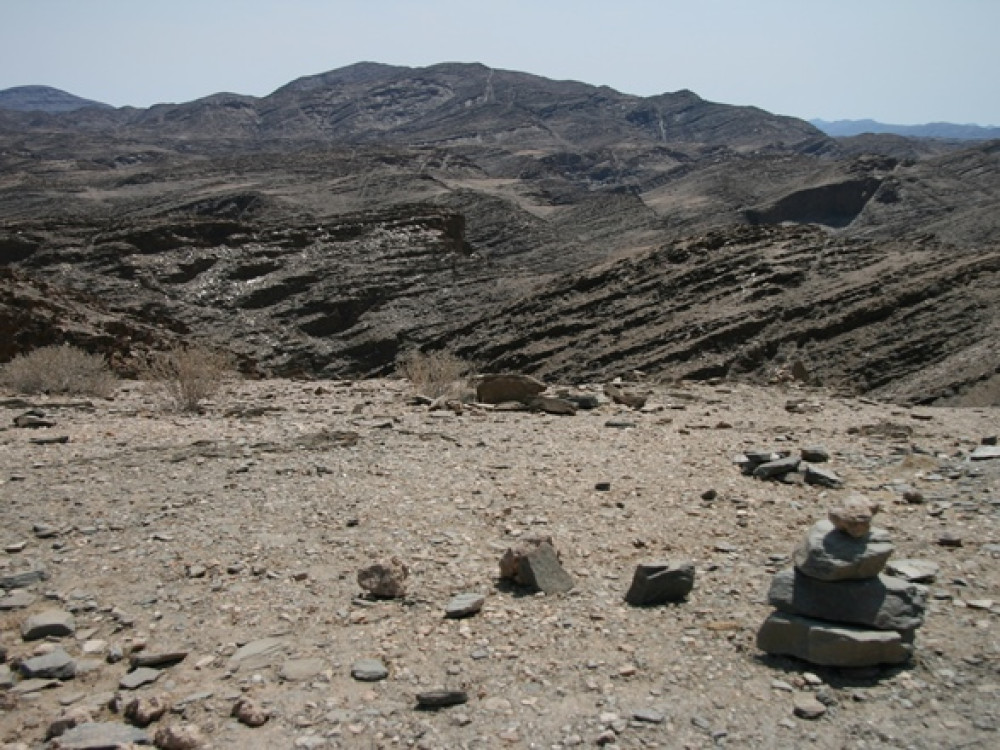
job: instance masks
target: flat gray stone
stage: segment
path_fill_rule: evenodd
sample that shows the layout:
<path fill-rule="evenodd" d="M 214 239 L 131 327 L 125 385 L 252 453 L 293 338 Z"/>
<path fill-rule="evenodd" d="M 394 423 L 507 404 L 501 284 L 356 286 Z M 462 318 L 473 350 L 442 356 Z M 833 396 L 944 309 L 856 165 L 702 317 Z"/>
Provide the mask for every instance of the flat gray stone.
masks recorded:
<path fill-rule="evenodd" d="M 0 690 L 7 690 L 14 686 L 14 675 L 9 666 L 5 664 L 0 664 Z"/>
<path fill-rule="evenodd" d="M 867 535 L 857 538 L 837 530 L 829 520 L 821 520 L 811 528 L 793 555 L 796 568 L 805 575 L 825 581 L 872 578 L 882 571 L 894 548 L 886 532 L 875 528 Z"/>
<path fill-rule="evenodd" d="M 25 608 L 34 603 L 37 598 L 35 595 L 22 589 L 16 589 L 6 596 L 0 597 L 0 611 L 8 611 Z"/>
<path fill-rule="evenodd" d="M 652 709 L 644 708 L 636 710 L 632 714 L 633 720 L 645 723 L 656 724 L 661 724 L 665 722 L 666 718 L 665 714 Z"/>
<path fill-rule="evenodd" d="M 573 589 L 575 585 L 574 579 L 562 568 L 554 548 L 548 543 L 544 542 L 528 552 L 519 562 L 518 573 L 518 578 L 526 586 L 534 588 L 549 594 L 565 593 Z"/>
<path fill-rule="evenodd" d="M 575 404 L 569 400 L 555 397 L 536 396 L 528 401 L 528 406 L 533 410 L 555 415 L 571 416 L 576 414 L 577 408 Z"/>
<path fill-rule="evenodd" d="M 29 694 L 61 686 L 62 682 L 56 679 L 40 678 L 29 678 L 16 683 L 11 690 L 15 693 L 20 694 Z"/>
<path fill-rule="evenodd" d="M 70 636 L 74 634 L 76 630 L 75 619 L 71 613 L 63 610 L 50 609 L 36 614 L 29 617 L 22 626 L 22 638 L 27 641 L 42 639 L 50 636 L 57 637 Z"/>
<path fill-rule="evenodd" d="M 358 681 L 367 682 L 376 682 L 387 678 L 389 673 L 387 668 L 380 660 L 374 659 L 360 659 L 353 664 L 351 670 L 351 676 Z"/>
<path fill-rule="evenodd" d="M 152 667 L 163 668 L 175 665 L 184 660 L 188 656 L 188 651 L 161 651 L 157 652 L 151 651 L 141 651 L 131 656 L 130 661 L 130 666 L 134 669 L 138 667 Z"/>
<path fill-rule="evenodd" d="M 889 630 L 877 630 L 837 624 L 791 614 L 776 612 L 768 617 L 757 634 L 757 647 L 772 655 L 792 656 L 817 665 L 850 668 L 907 663 L 912 654 L 912 645 L 905 634 Z"/>
<path fill-rule="evenodd" d="M 42 581 L 48 579 L 48 574 L 45 568 L 41 566 L 40 567 L 25 571 L 0 576 L 0 588 L 5 590 L 26 588 L 34 584 Z"/>
<path fill-rule="evenodd" d="M 156 681 L 162 673 L 160 670 L 148 667 L 141 667 L 128 673 L 120 680 L 119 685 L 122 689 L 133 690 Z"/>
<path fill-rule="evenodd" d="M 325 659 L 319 658 L 300 658 L 286 661 L 282 666 L 279 672 L 279 677 L 284 680 L 289 681 L 301 681 L 310 679 L 324 672 L 328 665 Z"/>
<path fill-rule="evenodd" d="M 53 740 L 50 746 L 53 750 L 105 750 L 131 744 L 150 745 L 151 740 L 147 732 L 141 729 L 124 724 L 112 722 L 93 722 L 81 724 L 68 730 L 59 737 Z"/>
<path fill-rule="evenodd" d="M 55 649 L 50 653 L 30 658 L 23 661 L 20 666 L 21 673 L 25 678 L 52 679 L 65 680 L 72 679 L 76 674 L 76 663 L 64 649 Z"/>
<path fill-rule="evenodd" d="M 685 599 L 694 587 L 695 573 L 694 564 L 688 561 L 676 562 L 657 561 L 637 564 L 631 585 L 625 596 L 626 603 L 636 606 L 657 605 Z"/>
<path fill-rule="evenodd" d="M 941 567 L 933 561 L 918 559 L 898 559 L 888 563 L 885 570 L 892 575 L 914 583 L 931 583 L 936 579 Z"/>
<path fill-rule="evenodd" d="M 800 458 L 796 456 L 789 456 L 787 457 L 759 464 L 753 470 L 753 476 L 760 479 L 767 479 L 780 477 L 797 470 L 801 462 Z"/>
<path fill-rule="evenodd" d="M 288 645 L 286 639 L 275 637 L 269 637 L 247 643 L 236 651 L 229 660 L 228 665 L 231 670 L 242 668 L 251 669 L 258 669 L 270 666 L 287 653 Z"/>
<path fill-rule="evenodd" d="M 1000 446 L 980 445 L 969 455 L 970 459 L 974 461 L 996 459 L 1000 459 Z"/>
<path fill-rule="evenodd" d="M 771 605 L 784 612 L 830 621 L 888 630 L 912 630 L 923 625 L 927 593 L 923 586 L 884 574 L 872 579 L 829 581 L 814 579 L 790 568 L 780 572 L 773 577 L 768 596 Z"/>
<path fill-rule="evenodd" d="M 809 446 L 801 449 L 801 456 L 804 461 L 815 463 L 824 463 L 830 460 L 830 456 L 829 452 L 824 446 Z"/>
<path fill-rule="evenodd" d="M 446 690 L 442 689 L 423 692 L 417 695 L 418 706 L 427 709 L 434 709 L 463 704 L 468 701 L 468 696 L 466 692 L 462 690 Z"/>
<path fill-rule="evenodd" d="M 485 602 L 485 595 L 474 593 L 463 593 L 454 596 L 446 605 L 445 616 L 451 619 L 456 619 L 468 617 L 476 614 L 480 612 Z"/>
<path fill-rule="evenodd" d="M 842 487 L 844 483 L 841 477 L 831 470 L 810 465 L 806 465 L 803 475 L 806 483 L 811 485 L 832 488 L 838 488 Z"/>

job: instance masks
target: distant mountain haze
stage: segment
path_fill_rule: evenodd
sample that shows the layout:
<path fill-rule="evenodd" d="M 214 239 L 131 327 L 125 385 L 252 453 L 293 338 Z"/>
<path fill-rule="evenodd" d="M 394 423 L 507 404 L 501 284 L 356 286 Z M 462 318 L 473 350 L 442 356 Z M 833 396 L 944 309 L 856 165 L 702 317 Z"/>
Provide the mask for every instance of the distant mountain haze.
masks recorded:
<path fill-rule="evenodd" d="M 919 125 L 899 125 L 882 123 L 870 119 L 826 121 L 819 119 L 813 119 L 809 122 L 831 137 L 847 137 L 864 134 L 892 134 L 916 138 L 930 138 L 964 140 L 990 140 L 1000 138 L 1000 127 L 987 127 L 971 124 L 956 124 L 944 122 L 938 122 Z"/>

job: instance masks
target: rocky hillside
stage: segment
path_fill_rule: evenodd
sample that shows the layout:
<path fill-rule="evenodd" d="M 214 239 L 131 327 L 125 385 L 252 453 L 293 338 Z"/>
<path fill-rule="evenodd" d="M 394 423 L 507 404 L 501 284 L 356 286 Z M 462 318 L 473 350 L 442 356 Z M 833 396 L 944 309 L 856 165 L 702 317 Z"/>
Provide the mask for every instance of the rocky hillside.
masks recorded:
<path fill-rule="evenodd" d="M 77 96 L 61 90 L 46 86 L 19 86 L 0 90 L 0 109 L 27 112 L 60 113 L 70 112 L 89 107 L 95 107 L 105 109 L 110 109 L 110 105 Z"/>
<path fill-rule="evenodd" d="M 765 378 L 797 351 L 820 381 L 908 400 L 988 398 L 1000 361 L 986 340 L 995 327 L 1000 150 L 990 141 L 953 149 L 888 136 L 837 142 L 806 123 L 753 109 L 706 102 L 688 91 L 641 99 L 603 88 L 454 63 L 421 69 L 361 64 L 296 81 L 261 99 L 224 93 L 186 104 L 119 110 L 83 109 L 71 116 L 0 111 L 0 262 L 24 279 L 100 302 L 101 313 L 172 336 L 204 337 L 224 343 L 260 372 L 333 376 L 387 373 L 399 351 L 412 347 L 455 348 L 487 368 L 518 367 L 575 381 L 636 368 L 665 376 L 723 374 Z M 72 334 L 58 318 L 43 316 L 16 339 L 22 349 Z M 121 355 L 122 342 L 92 335 L 94 344 Z"/>

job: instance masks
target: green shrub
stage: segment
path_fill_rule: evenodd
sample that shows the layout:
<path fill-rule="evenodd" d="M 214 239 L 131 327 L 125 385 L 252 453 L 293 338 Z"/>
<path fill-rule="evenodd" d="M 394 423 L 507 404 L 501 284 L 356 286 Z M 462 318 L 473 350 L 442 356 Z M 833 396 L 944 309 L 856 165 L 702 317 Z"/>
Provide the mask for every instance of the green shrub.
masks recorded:
<path fill-rule="evenodd" d="M 17 357 L 0 367 L 0 384 L 23 394 L 68 394 L 107 397 L 113 392 L 117 380 L 104 357 L 90 353 L 68 344 L 41 347 Z"/>
<path fill-rule="evenodd" d="M 472 367 L 468 362 L 449 352 L 434 352 L 426 353 L 415 349 L 407 352 L 398 359 L 396 365 L 397 373 L 410 381 L 421 394 L 431 397 L 438 397 L 457 390 L 465 376 L 470 374 Z"/>
<path fill-rule="evenodd" d="M 176 346 L 169 350 L 153 352 L 142 372 L 143 378 L 158 383 L 161 387 L 170 407 L 180 411 L 197 412 L 203 401 L 212 397 L 227 379 L 233 376 L 235 370 L 232 355 L 200 344 L 186 346 Z"/>

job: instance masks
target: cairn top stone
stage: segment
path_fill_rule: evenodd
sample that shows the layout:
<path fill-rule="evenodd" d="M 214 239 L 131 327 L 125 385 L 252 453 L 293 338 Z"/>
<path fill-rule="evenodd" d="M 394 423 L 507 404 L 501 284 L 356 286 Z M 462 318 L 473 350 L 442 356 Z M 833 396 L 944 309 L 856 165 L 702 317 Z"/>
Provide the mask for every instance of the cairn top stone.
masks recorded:
<path fill-rule="evenodd" d="M 879 503 L 859 494 L 853 494 L 831 506 L 828 512 L 829 521 L 839 530 L 855 538 L 861 538 L 869 534 L 873 517 L 877 514 L 880 508 Z"/>

